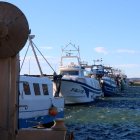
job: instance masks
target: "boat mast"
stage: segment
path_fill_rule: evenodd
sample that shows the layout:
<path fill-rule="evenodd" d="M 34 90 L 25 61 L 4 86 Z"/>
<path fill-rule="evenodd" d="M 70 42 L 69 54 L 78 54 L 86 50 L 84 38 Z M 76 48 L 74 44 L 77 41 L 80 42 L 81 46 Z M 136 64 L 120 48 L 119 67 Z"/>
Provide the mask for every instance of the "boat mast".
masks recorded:
<path fill-rule="evenodd" d="M 28 40 L 29 38 L 29 42 L 32 48 L 36 61 L 41 75 L 43 78 L 43 74 L 39 61 L 34 48 L 32 40 L 35 36 L 36 35 L 29 35 Z"/>
<path fill-rule="evenodd" d="M 62 59 L 67 57 L 71 57 L 72 58 L 77 57 L 78 59 L 78 64 L 81 65 L 80 51 L 79 46 L 76 47 L 74 43 L 73 45 L 71 42 L 69 43 L 63 48 L 62 47 L 61 61 L 60 65 L 62 66 L 63 64 L 62 63 Z M 71 54 L 75 53 L 74 54 L 74 55 Z M 68 47 L 69 47 L 69 48 L 68 49 Z M 71 47 L 73 48 L 70 48 Z"/>

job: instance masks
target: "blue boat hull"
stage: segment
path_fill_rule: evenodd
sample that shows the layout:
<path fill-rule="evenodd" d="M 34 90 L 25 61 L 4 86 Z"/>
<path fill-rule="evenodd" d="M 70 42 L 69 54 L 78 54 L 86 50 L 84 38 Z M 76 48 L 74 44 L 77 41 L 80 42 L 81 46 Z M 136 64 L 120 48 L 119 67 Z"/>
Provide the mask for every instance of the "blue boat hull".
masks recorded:
<path fill-rule="evenodd" d="M 19 129 L 24 128 L 34 127 L 40 124 L 47 124 L 52 122 L 58 118 L 64 118 L 64 111 L 60 111 L 62 112 L 57 112 L 59 113 L 55 116 L 52 116 L 48 115 L 36 117 L 24 119 L 19 118 Z"/>
<path fill-rule="evenodd" d="M 103 77 L 102 90 L 104 94 L 104 96 L 112 96 L 117 93 L 117 85 L 113 79 L 108 77 L 108 79 L 106 76 L 104 79 Z"/>
<path fill-rule="evenodd" d="M 104 94 L 104 96 L 111 96 L 117 93 L 117 87 L 114 87 L 110 85 L 106 84 L 105 83 L 102 87 L 102 90 Z"/>

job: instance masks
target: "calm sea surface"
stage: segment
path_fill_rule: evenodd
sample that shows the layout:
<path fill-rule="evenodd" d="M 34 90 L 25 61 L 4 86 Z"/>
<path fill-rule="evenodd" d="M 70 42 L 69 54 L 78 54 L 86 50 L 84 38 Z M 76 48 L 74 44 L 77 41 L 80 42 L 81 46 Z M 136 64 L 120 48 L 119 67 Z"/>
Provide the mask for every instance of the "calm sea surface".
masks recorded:
<path fill-rule="evenodd" d="M 102 99 L 100 99 L 95 102 L 91 104 L 81 105 L 70 106 L 66 106 L 65 111 L 65 123 L 68 129 L 68 132 L 73 132 L 74 134 L 74 140 L 112 140 L 110 139 L 117 140 L 140 140 L 140 87 L 128 87 L 123 93 L 119 93 L 113 97 L 106 97 Z"/>

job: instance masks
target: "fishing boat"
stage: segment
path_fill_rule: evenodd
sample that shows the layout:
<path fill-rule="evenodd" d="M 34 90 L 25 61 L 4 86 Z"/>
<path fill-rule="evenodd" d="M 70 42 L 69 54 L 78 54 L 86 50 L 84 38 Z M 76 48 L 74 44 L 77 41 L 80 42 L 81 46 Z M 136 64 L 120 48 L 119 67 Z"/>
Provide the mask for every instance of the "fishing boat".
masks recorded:
<path fill-rule="evenodd" d="M 35 55 L 35 57 L 37 61 L 37 63 L 40 69 L 40 75 L 20 75 L 19 82 L 19 128 L 39 127 L 46 126 L 44 127 L 49 127 L 53 125 L 55 120 L 59 118 L 64 118 L 64 98 L 61 96 L 59 96 L 55 97 L 53 91 L 53 83 L 51 79 L 46 75 L 43 74 L 34 48 L 33 41 L 32 43 L 33 36 L 30 35 L 29 38 L 29 42 L 32 48 Z"/>
<path fill-rule="evenodd" d="M 102 91 L 98 80 L 94 78 L 92 78 L 87 74 L 90 74 L 86 71 L 85 66 L 86 68 L 87 64 L 82 62 L 80 58 L 80 56 L 79 47 L 76 47 L 74 44 L 70 43 L 64 47 L 62 50 L 61 62 L 59 70 L 60 70 L 60 74 L 62 75 L 60 93 L 64 98 L 65 100 L 65 104 L 76 104 L 93 102 L 94 100 L 102 95 Z"/>
<path fill-rule="evenodd" d="M 112 67 L 101 65 L 103 64 L 95 64 L 95 62 L 92 68 L 92 71 L 95 76 L 96 74 L 96 77 L 99 81 L 101 85 L 103 93 L 104 93 L 104 96 L 112 96 L 117 93 L 118 89 L 117 83 L 114 73 L 113 75 L 113 71 Z M 100 60 L 97 60 L 98 63 Z M 102 59 L 101 60 L 102 62 Z"/>
<path fill-rule="evenodd" d="M 105 77 L 102 77 L 101 83 L 102 85 L 102 89 L 105 97 L 106 96 L 112 96 L 116 94 L 118 90 L 118 89 L 115 79 L 107 76 L 103 76 Z"/>

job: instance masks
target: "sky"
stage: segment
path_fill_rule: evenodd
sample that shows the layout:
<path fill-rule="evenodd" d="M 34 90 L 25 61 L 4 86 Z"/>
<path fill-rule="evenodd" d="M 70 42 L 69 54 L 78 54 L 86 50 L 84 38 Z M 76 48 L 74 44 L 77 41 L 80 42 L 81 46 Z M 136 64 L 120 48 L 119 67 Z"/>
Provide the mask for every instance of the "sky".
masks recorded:
<path fill-rule="evenodd" d="M 108 65 L 117 68 L 121 69 L 129 78 L 134 77 L 140 77 L 140 12 L 140 0 L 4 0 L 17 6 L 25 15 L 28 21 L 31 32 L 35 37 L 33 40 L 34 43 L 42 53 L 57 73 L 60 62 L 61 54 L 61 49 L 66 46 L 70 42 L 80 47 L 80 51 L 81 59 L 88 62 L 89 64 L 93 64 L 94 60 L 100 59 L 102 58 L 104 65 Z M 25 60 L 26 60 L 21 70 L 21 74 L 37 74 L 39 73 L 31 48 L 29 51 Z M 42 69 L 44 73 L 49 74 L 54 72 L 51 69 L 39 54 L 38 54 Z M 20 62 L 22 63 L 29 42 L 27 41 L 26 45 L 20 52 Z"/>

